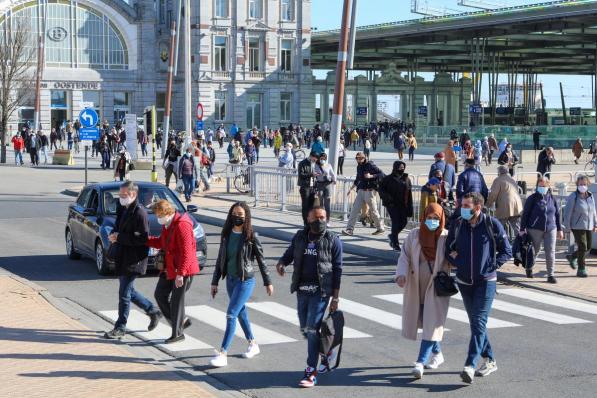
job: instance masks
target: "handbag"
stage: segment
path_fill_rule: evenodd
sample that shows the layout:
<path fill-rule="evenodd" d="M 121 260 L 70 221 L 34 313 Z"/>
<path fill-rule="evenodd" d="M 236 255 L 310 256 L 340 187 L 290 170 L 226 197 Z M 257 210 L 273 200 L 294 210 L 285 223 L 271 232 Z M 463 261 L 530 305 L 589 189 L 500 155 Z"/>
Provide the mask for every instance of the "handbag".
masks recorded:
<path fill-rule="evenodd" d="M 434 283 L 434 289 L 436 296 L 441 297 L 447 297 L 455 295 L 459 292 L 455 278 L 448 273 L 444 271 L 439 271 L 433 279 Z M 433 271 L 430 262 L 427 262 L 431 275 L 433 275 Z"/>
<path fill-rule="evenodd" d="M 158 253 L 155 258 L 155 267 L 158 271 L 162 272 L 166 268 L 165 259 L 165 254 L 164 249 L 160 249 Z M 171 229 L 171 232 L 169 232 L 166 240 L 166 244 L 165 247 L 167 248 L 169 244 L 171 236 L 174 234 L 174 229 Z M 174 227 L 175 224 L 171 224 L 170 228 Z"/>
<path fill-rule="evenodd" d="M 110 243 L 105 255 L 107 260 L 113 263 L 115 263 L 116 259 L 118 256 L 120 252 L 121 246 L 116 242 L 112 243 Z"/>

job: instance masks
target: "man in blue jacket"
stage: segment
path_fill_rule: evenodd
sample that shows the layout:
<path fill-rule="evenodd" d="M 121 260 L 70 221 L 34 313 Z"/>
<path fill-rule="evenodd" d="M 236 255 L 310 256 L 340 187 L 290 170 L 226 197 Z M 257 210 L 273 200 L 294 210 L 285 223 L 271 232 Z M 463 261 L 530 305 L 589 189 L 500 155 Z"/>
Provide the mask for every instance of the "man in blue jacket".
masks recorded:
<path fill-rule="evenodd" d="M 465 164 L 465 170 L 458 176 L 456 188 L 456 195 L 459 203 L 465 195 L 472 192 L 476 192 L 480 193 L 485 201 L 488 199 L 488 189 L 483 176 L 480 172 L 474 169 L 475 165 L 474 159 L 466 159 Z"/>
<path fill-rule="evenodd" d="M 482 195 L 476 192 L 464 194 L 461 200 L 460 218 L 454 221 L 450 228 L 446 243 L 446 257 L 449 263 L 456 268 L 456 278 L 465 308 L 468 314 L 471 332 L 468 354 L 461 376 L 462 380 L 467 383 L 472 383 L 475 376 L 485 377 L 496 371 L 497 367 L 487 333 L 486 325 L 496 292 L 497 270 L 512 257 L 512 250 L 503 227 L 498 220 L 483 213 L 484 199 Z M 485 361 L 479 369 L 475 370 L 480 355 Z"/>
<path fill-rule="evenodd" d="M 441 170 L 443 174 L 446 167 L 445 156 L 444 152 L 439 152 L 434 155 L 435 162 L 431 165 L 428 177 L 428 179 L 430 179 L 435 176 L 435 171 L 437 170 Z"/>

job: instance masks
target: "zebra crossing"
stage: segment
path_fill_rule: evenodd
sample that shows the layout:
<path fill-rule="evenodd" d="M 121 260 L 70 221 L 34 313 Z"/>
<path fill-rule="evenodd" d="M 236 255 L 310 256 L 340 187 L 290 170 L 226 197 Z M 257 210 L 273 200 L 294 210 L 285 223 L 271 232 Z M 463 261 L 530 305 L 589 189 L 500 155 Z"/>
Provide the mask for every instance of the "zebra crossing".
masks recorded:
<path fill-rule="evenodd" d="M 498 298 L 494 300 L 492 314 L 486 326 L 490 329 L 525 327 L 525 319 L 543 322 L 556 326 L 594 323 L 597 319 L 597 304 L 593 304 L 527 289 L 506 288 L 498 290 Z M 131 310 L 128 321 L 127 328 L 143 340 L 172 352 L 213 349 L 218 346 L 226 326 L 226 312 L 209 305 L 190 305 L 185 308 L 187 316 L 200 323 L 201 330 L 205 331 L 205 325 L 217 332 L 217 339 L 211 338 L 213 334 L 202 332 L 200 339 L 186 333 L 186 340 L 172 344 L 164 344 L 164 339 L 170 336 L 171 329 L 166 322 L 161 322 L 154 331 L 147 331 L 148 317 L 138 310 Z M 402 319 L 400 313 L 404 298 L 403 294 L 379 294 L 370 296 L 372 300 L 366 304 L 341 297 L 340 308 L 346 315 L 348 325 L 344 330 L 344 338 L 366 340 L 381 334 L 385 328 L 390 332 L 400 330 Z M 246 304 L 250 311 L 251 326 L 253 333 L 260 345 L 269 345 L 295 343 L 301 339 L 297 329 L 299 324 L 296 312 L 296 308 L 272 301 L 254 301 Z M 446 331 L 450 333 L 450 328 L 468 327 L 468 317 L 463 308 L 461 295 L 455 295 L 451 301 L 447 317 Z M 113 321 L 118 317 L 117 310 L 99 311 L 105 317 Z M 237 326 L 236 333 L 238 337 L 245 338 L 241 328 Z M 563 314 L 564 310 L 571 314 Z"/>

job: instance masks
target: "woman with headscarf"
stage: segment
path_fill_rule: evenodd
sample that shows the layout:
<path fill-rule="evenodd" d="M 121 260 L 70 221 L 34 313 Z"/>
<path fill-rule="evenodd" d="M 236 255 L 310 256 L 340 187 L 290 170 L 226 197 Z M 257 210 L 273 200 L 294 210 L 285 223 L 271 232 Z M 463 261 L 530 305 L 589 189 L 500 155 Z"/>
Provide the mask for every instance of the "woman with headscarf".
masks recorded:
<path fill-rule="evenodd" d="M 405 170 L 406 164 L 402 161 L 395 161 L 393 165 L 393 169 L 391 174 L 384 177 L 380 184 L 379 194 L 383 204 L 386 208 L 391 220 L 391 232 L 389 236 L 390 246 L 395 250 L 399 251 L 401 250 L 398 238 L 399 234 L 407 226 L 408 217 L 413 217 L 413 203 L 411 182 Z"/>
<path fill-rule="evenodd" d="M 442 339 L 449 306 L 449 297 L 440 297 L 435 294 L 434 277 L 441 271 L 449 272 L 449 265 L 444 255 L 445 243 L 448 233 L 445 229 L 445 217 L 443 209 L 439 204 L 432 203 L 425 209 L 424 217 L 419 226 L 411 231 L 404 242 L 402 253 L 399 258 L 394 280 L 404 290 L 402 320 L 402 336 L 411 340 L 416 340 L 418 329 L 422 328 L 423 332 L 419 355 L 412 371 L 413 376 L 418 379 L 422 377 L 425 369 L 436 369 L 445 361 L 439 344 Z"/>

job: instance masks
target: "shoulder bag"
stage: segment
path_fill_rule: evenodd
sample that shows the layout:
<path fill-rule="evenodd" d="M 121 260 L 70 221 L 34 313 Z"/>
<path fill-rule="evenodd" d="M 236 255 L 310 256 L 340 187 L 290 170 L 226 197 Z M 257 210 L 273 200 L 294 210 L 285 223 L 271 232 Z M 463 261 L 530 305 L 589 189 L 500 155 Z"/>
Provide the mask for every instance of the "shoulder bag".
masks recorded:
<path fill-rule="evenodd" d="M 441 297 L 447 297 L 455 295 L 459 292 L 455 278 L 448 273 L 444 271 L 439 271 L 433 279 L 434 289 L 436 296 Z M 431 275 L 433 275 L 433 270 L 431 266 L 430 262 L 427 262 Z"/>
<path fill-rule="evenodd" d="M 172 228 L 176 225 L 174 223 L 169 227 L 171 228 L 166 239 L 166 243 L 165 248 L 161 249 L 158 253 L 155 258 L 155 268 L 159 271 L 161 272 L 165 270 L 166 266 L 165 261 L 165 250 L 168 246 L 172 235 L 174 234 L 174 229 Z"/>

